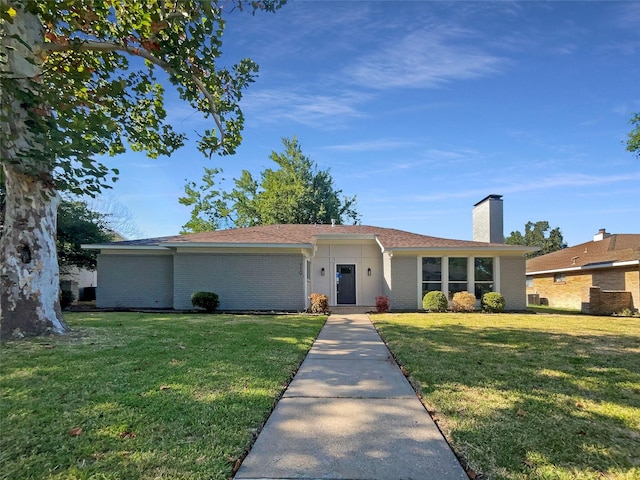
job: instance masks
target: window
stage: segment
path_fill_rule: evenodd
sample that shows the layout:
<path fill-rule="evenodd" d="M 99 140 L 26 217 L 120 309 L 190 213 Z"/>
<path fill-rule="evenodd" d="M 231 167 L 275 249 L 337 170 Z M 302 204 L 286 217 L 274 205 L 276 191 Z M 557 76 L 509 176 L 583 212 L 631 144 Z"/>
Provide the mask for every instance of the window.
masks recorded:
<path fill-rule="evenodd" d="M 422 257 L 422 296 L 431 291 L 440 291 L 442 287 L 442 259 L 438 257 Z"/>
<path fill-rule="evenodd" d="M 448 263 L 449 270 L 448 281 L 449 279 L 448 285 L 449 297 L 452 298 L 453 294 L 462 291 L 467 291 L 468 287 L 467 278 L 467 267 L 468 259 L 465 257 L 450 257 Z"/>
<path fill-rule="evenodd" d="M 306 277 L 309 282 L 311 279 L 311 263 L 308 259 L 306 262 Z"/>
<path fill-rule="evenodd" d="M 476 299 L 481 299 L 483 294 L 489 292 L 493 291 L 494 285 L 493 286 L 494 274 L 494 261 L 492 257 L 476 257 L 474 260 L 474 292 Z"/>
<path fill-rule="evenodd" d="M 526 279 L 526 287 L 529 288 L 533 288 L 533 277 L 531 276 L 527 276 Z"/>
<path fill-rule="evenodd" d="M 566 274 L 564 273 L 557 273 L 555 274 L 554 275 L 554 283 L 565 283 L 566 281 Z"/>

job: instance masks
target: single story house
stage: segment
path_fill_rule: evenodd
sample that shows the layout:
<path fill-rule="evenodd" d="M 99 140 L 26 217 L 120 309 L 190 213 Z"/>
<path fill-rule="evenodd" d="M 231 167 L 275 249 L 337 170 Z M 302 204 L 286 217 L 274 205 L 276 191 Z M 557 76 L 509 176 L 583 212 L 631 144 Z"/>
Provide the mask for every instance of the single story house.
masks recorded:
<path fill-rule="evenodd" d="M 609 234 L 602 228 L 591 241 L 527 260 L 526 265 L 528 303 L 542 303 L 550 306 L 580 310 L 585 313 L 606 314 L 619 312 L 626 308 L 637 309 L 640 305 L 640 234 Z"/>
<path fill-rule="evenodd" d="M 502 238 L 502 196 L 490 195 L 476 205 L 474 211 L 474 241 L 438 238 L 394 229 L 370 226 L 321 224 L 307 225 L 267 225 L 157 238 L 88 245 L 83 247 L 99 250 L 98 261 L 97 306 L 107 308 L 166 308 L 179 310 L 192 308 L 190 297 L 195 291 L 211 291 L 219 294 L 221 311 L 253 310 L 302 311 L 308 307 L 310 293 L 327 294 L 330 306 L 374 306 L 376 296 L 387 295 L 393 310 L 421 310 L 423 294 L 432 290 L 445 291 L 451 296 L 458 291 L 473 291 L 478 298 L 483 292 L 496 291 L 504 295 L 509 310 L 520 310 L 526 307 L 524 254 L 535 250 L 530 247 L 504 245 Z"/>

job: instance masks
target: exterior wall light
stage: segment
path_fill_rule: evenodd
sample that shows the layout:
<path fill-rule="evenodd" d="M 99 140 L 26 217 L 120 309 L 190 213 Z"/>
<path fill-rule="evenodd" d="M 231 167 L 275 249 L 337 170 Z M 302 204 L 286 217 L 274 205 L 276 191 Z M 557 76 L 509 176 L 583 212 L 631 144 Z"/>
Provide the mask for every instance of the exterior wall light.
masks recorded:
<path fill-rule="evenodd" d="M 370 276 L 372 275 L 372 271 L 371 268 L 368 268 L 367 271 L 367 275 Z"/>
<path fill-rule="evenodd" d="M 325 269 L 323 266 L 320 271 L 321 275 L 321 276 L 325 276 Z"/>

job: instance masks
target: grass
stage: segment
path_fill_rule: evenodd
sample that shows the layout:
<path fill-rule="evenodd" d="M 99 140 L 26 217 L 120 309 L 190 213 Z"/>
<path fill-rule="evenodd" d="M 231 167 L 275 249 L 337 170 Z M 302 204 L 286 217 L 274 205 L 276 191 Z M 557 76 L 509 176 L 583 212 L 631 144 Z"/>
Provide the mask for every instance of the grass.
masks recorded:
<path fill-rule="evenodd" d="M 640 480 L 640 323 L 637 318 L 520 314 L 386 314 L 372 316 L 375 324 L 421 394 L 423 401 L 438 423 L 456 453 L 481 478 L 519 480 Z"/>
<path fill-rule="evenodd" d="M 3 343 L 0 352 L 0 478 L 5 479 L 227 479 L 269 414 L 275 402 L 301 362 L 323 324 L 325 317 L 280 316 L 175 315 L 127 313 L 75 313 L 65 316 L 74 330 L 73 335 Z"/>
<path fill-rule="evenodd" d="M 579 310 L 568 308 L 556 307 L 552 307 L 545 305 L 528 305 L 527 310 L 534 313 L 549 314 L 577 315 L 582 315 L 582 312 Z"/>

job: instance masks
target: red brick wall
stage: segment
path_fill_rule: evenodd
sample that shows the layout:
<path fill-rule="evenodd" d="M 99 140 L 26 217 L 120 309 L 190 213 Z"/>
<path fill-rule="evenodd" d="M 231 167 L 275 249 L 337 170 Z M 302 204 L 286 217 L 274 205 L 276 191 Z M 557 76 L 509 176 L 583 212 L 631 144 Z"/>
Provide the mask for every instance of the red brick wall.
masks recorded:
<path fill-rule="evenodd" d="M 565 272 L 566 282 L 554 283 L 554 275 L 550 274 L 533 276 L 533 286 L 526 289 L 528 294 L 538 293 L 542 304 L 547 304 L 552 307 L 568 308 L 587 311 L 590 297 L 589 288 L 593 286 L 599 287 L 604 291 L 612 290 L 630 292 L 631 308 L 640 308 L 640 269 L 637 265 L 600 270 L 575 272 Z"/>
<path fill-rule="evenodd" d="M 590 295 L 588 307 L 584 312 L 587 313 L 599 315 L 609 315 L 613 313 L 620 312 L 625 309 L 632 307 L 632 301 L 631 292 L 625 291 L 605 291 L 598 287 L 592 287 L 590 290 Z"/>

